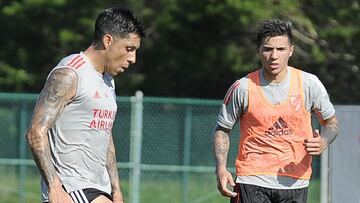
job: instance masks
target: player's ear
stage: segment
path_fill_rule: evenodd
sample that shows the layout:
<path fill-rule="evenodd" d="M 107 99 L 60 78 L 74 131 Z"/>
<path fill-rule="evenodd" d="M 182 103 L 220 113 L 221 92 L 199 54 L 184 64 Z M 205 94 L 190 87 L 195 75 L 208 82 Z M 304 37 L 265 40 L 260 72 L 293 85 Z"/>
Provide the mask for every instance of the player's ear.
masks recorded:
<path fill-rule="evenodd" d="M 105 49 L 108 49 L 111 44 L 112 44 L 114 40 L 112 36 L 109 34 L 105 34 L 102 39 L 103 45 Z"/>
<path fill-rule="evenodd" d="M 291 57 L 294 51 L 294 45 L 290 45 L 290 50 L 289 57 Z"/>

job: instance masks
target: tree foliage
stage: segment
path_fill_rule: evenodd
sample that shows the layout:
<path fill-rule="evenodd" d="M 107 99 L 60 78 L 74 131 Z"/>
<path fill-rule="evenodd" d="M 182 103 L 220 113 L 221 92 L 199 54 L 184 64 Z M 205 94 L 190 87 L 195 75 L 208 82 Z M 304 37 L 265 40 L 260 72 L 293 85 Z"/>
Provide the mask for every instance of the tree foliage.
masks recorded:
<path fill-rule="evenodd" d="M 359 0 L 336 0 L 332 1 L 318 0 L 273 0 L 269 1 L 257 0 L 127 0 L 122 2 L 120 6 L 131 7 L 148 27 L 148 36 L 142 40 L 142 46 L 138 53 L 137 63 L 127 72 L 116 78 L 118 95 L 132 95 L 135 90 L 140 89 L 148 96 L 192 97 L 221 99 L 230 84 L 250 71 L 258 69 L 260 65 L 255 50 L 254 29 L 259 21 L 265 18 L 283 18 L 291 20 L 294 24 L 294 33 L 296 45 L 295 52 L 290 64 L 317 75 L 326 86 L 333 101 L 337 103 L 360 103 L 360 96 L 359 51 L 360 19 Z M 49 71 L 65 55 L 85 50 L 92 40 L 94 23 L 97 13 L 105 8 L 118 5 L 119 1 L 34 0 L 2 1 L 0 5 L 0 22 L 2 31 L 0 55 L 0 87 L 2 91 L 31 92 L 39 92 Z"/>

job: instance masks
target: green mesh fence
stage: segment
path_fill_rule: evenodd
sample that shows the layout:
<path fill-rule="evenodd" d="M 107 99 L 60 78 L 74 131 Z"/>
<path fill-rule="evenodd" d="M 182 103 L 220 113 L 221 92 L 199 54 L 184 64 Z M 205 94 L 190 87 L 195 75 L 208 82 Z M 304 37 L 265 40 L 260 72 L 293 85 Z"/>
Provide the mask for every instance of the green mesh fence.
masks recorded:
<path fill-rule="evenodd" d="M 220 100 L 204 100 L 144 97 L 139 99 L 135 97 L 117 97 L 118 111 L 113 131 L 117 153 L 117 157 L 121 181 L 122 190 L 127 201 L 133 203 L 143 202 L 152 203 L 166 202 L 179 203 L 217 203 L 228 202 L 228 199 L 223 197 L 217 192 L 212 144 L 212 133 L 221 102 Z M 37 95 L 29 94 L 0 94 L 0 203 L 36 203 L 40 202 L 40 175 L 33 161 L 25 139 L 25 133 L 32 115 L 32 111 L 36 101 Z M 310 186 L 310 202 L 319 202 L 319 159 L 314 159 L 314 182 Z M 229 168 L 232 172 L 239 138 L 239 130 L 238 125 L 231 133 L 231 147 L 229 157 Z"/>

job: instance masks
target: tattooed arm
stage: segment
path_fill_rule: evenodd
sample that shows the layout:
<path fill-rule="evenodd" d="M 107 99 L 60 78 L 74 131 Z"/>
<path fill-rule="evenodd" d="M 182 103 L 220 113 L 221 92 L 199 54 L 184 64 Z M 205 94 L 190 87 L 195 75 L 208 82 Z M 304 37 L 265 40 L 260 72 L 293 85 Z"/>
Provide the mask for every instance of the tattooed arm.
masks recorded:
<path fill-rule="evenodd" d="M 336 118 L 336 116 L 334 116 L 330 118 L 325 120 L 320 120 L 320 122 L 322 126 L 321 135 L 318 130 L 314 130 L 314 137 L 305 141 L 305 147 L 309 154 L 314 155 L 320 155 L 336 138 L 339 132 L 339 124 Z"/>
<path fill-rule="evenodd" d="M 233 197 L 237 194 L 231 191 L 227 188 L 227 184 L 230 184 L 231 186 L 235 186 L 235 184 L 231 174 L 226 168 L 227 162 L 227 157 L 229 149 L 230 142 L 229 139 L 229 134 L 230 130 L 217 126 L 215 129 L 213 138 L 214 150 L 216 162 L 216 169 L 217 183 L 218 189 L 223 196 Z"/>
<path fill-rule="evenodd" d="M 34 110 L 33 115 L 27 134 L 27 141 L 33 155 L 33 157 L 42 176 L 49 188 L 49 198 L 50 202 L 57 202 L 61 203 L 68 202 L 72 202 L 70 196 L 63 193 L 65 192 L 62 188 L 62 184 L 51 161 L 50 149 L 47 132 L 54 124 L 61 114 L 64 108 L 67 104 L 74 96 L 76 92 L 77 82 L 77 75 L 72 69 L 62 68 L 64 69 L 59 69 L 52 72 L 39 96 Z"/>
<path fill-rule="evenodd" d="M 114 144 L 113 137 L 114 136 L 110 135 L 109 145 L 107 155 L 106 166 L 110 179 L 112 191 L 113 202 L 116 203 L 122 203 L 124 202 L 120 186 L 119 176 L 118 174 L 116 157 L 115 148 Z"/>

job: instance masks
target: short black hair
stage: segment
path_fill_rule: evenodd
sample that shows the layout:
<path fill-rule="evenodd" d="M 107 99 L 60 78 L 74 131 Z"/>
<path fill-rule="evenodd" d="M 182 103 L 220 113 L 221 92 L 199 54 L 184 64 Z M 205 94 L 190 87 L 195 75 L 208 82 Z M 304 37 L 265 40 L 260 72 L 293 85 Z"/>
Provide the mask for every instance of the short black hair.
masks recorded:
<path fill-rule="evenodd" d="M 294 43 L 293 42 L 292 29 L 292 24 L 291 22 L 287 20 L 273 19 L 267 19 L 258 24 L 257 30 L 256 35 L 257 33 L 257 40 L 256 38 L 257 46 L 257 50 L 264 42 L 265 38 L 270 37 L 280 36 L 284 36 L 284 35 L 288 37 L 290 44 Z"/>
<path fill-rule="evenodd" d="M 133 11 L 127 8 L 121 8 L 118 7 L 114 8 L 109 8 L 100 13 L 97 18 L 95 24 L 95 32 L 94 41 L 96 42 L 100 41 L 105 34 L 109 34 L 115 37 L 124 38 L 128 36 L 129 34 L 134 33 L 141 37 L 145 37 L 145 28 L 140 21 L 134 14 Z"/>

